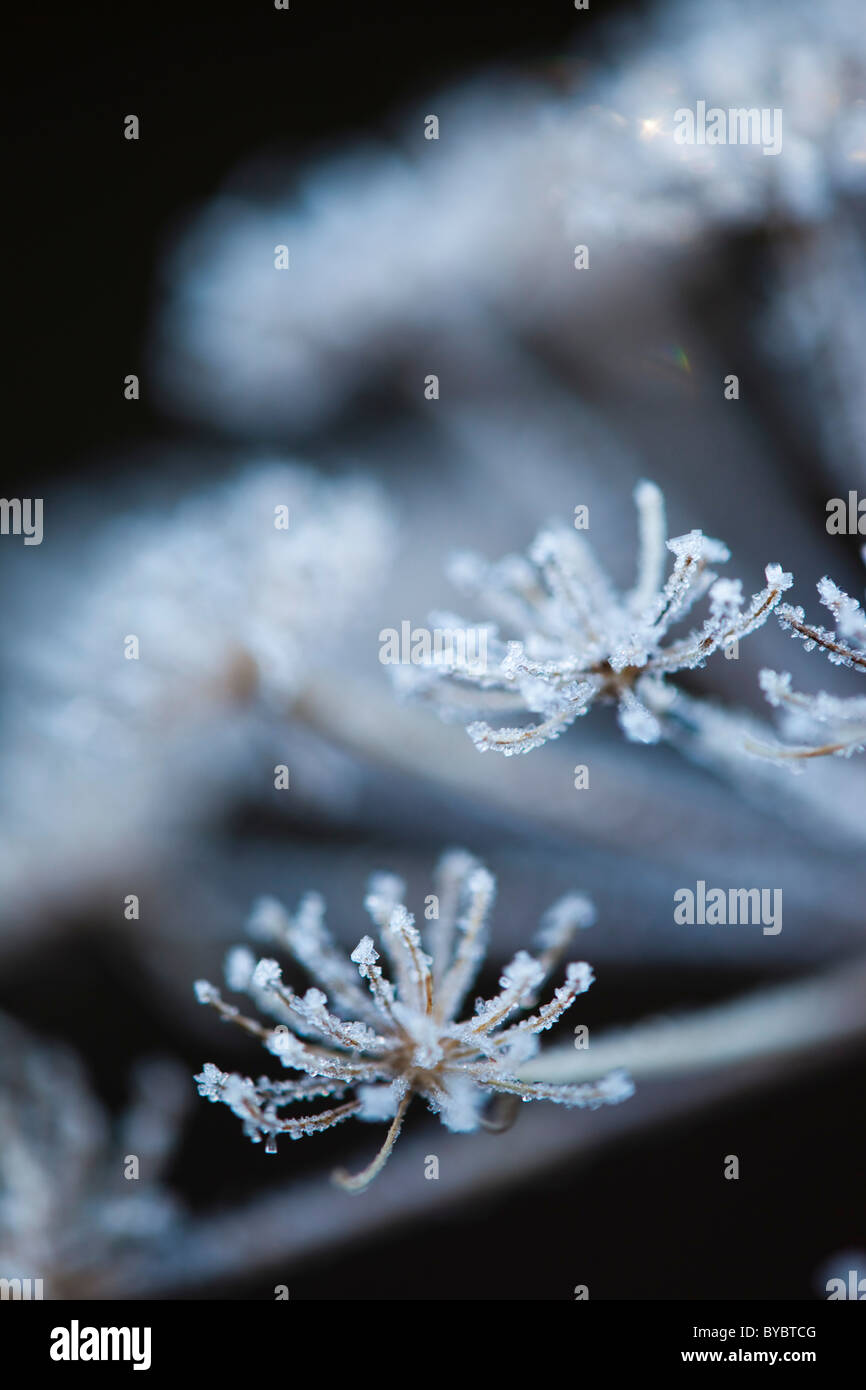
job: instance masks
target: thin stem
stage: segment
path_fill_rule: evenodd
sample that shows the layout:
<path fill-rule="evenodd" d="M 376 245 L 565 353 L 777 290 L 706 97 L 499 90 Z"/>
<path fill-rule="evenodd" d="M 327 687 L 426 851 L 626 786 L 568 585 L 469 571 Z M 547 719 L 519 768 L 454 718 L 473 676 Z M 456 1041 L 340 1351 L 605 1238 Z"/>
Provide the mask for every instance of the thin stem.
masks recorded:
<path fill-rule="evenodd" d="M 343 1169 L 336 1170 L 333 1175 L 333 1181 L 344 1190 L 350 1193 L 361 1192 L 375 1178 L 385 1165 L 400 1133 L 404 1118 L 414 1094 L 410 1089 L 402 1098 L 383 1145 L 370 1165 L 356 1175 L 350 1175 Z"/>

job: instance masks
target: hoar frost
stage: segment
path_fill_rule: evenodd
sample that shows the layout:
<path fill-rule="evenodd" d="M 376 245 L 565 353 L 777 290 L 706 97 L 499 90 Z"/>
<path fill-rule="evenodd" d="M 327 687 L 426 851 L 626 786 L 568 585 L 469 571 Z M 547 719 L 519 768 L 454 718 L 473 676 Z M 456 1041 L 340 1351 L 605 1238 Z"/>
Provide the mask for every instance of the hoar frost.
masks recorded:
<path fill-rule="evenodd" d="M 753 751 L 775 758 L 798 760 L 833 754 L 847 756 L 866 747 L 866 696 L 837 697 L 825 691 L 812 695 L 793 690 L 791 673 L 765 669 L 760 674 L 761 688 L 770 704 L 782 710 L 785 718 L 784 731 L 792 743 L 769 746 L 756 744 Z M 832 630 L 808 620 L 802 607 L 785 604 L 778 606 L 777 615 L 781 627 L 803 643 L 807 651 L 820 650 L 833 665 L 866 674 L 866 614 L 858 601 L 839 588 L 833 580 L 825 576 L 817 585 L 820 601 L 833 617 L 836 626 Z"/>
<path fill-rule="evenodd" d="M 457 1015 L 484 959 L 488 920 L 495 893 L 494 877 L 466 851 L 446 852 L 437 867 L 434 887 L 439 913 L 422 935 L 402 901 L 406 886 L 393 874 L 373 876 L 365 902 L 389 966 L 389 979 L 373 937 L 365 934 L 347 959 L 324 926 L 322 899 L 310 893 L 292 917 L 271 898 L 256 903 L 250 921 L 251 934 L 284 947 L 322 984 L 300 995 L 284 983 L 278 961 L 267 957 L 256 962 L 242 946 L 230 952 L 225 966 L 228 987 L 244 992 L 275 1022 L 266 1025 L 243 1015 L 206 981 L 195 984 L 196 998 L 258 1038 L 299 1079 L 244 1078 L 207 1063 L 196 1079 L 201 1097 L 225 1104 L 241 1119 L 245 1133 L 274 1153 L 278 1134 L 295 1139 L 328 1129 L 350 1117 L 391 1125 L 374 1161 L 355 1176 L 337 1172 L 334 1180 L 351 1193 L 364 1189 L 386 1163 L 412 1099 L 417 1094 L 451 1131 L 472 1132 L 482 1126 L 484 1105 L 492 1095 L 528 1100 L 545 1099 L 568 1106 L 593 1108 L 626 1100 L 634 1089 L 628 1077 L 618 1070 L 594 1083 L 563 1085 L 521 1081 L 518 1069 L 539 1051 L 539 1039 L 594 981 L 586 962 L 568 963 L 564 980 L 547 1003 L 538 1008 L 536 995 L 566 952 L 575 929 L 589 925 L 594 914 L 588 900 L 577 893 L 562 899 L 544 915 L 533 955 L 522 949 L 504 969 L 494 998 L 476 1001 L 474 1015 L 459 1021 Z M 325 1109 L 290 1117 L 279 1113 L 291 1104 L 319 1098 L 334 1102 Z"/>
<path fill-rule="evenodd" d="M 640 535 L 635 586 L 623 595 L 616 591 L 583 535 L 562 525 L 540 532 L 526 557 L 510 556 L 494 564 L 472 555 L 459 556 L 451 567 L 451 580 L 481 601 L 492 618 L 486 625 L 489 662 L 482 672 L 456 658 L 400 672 L 397 678 L 413 693 L 432 698 L 445 718 L 480 714 L 488 709 L 526 711 L 542 716 L 529 726 L 495 728 L 477 717 L 466 728 L 479 751 L 495 750 L 507 756 L 529 752 L 556 737 L 598 702 L 617 704 L 620 727 L 631 742 L 655 743 L 664 735 L 666 717 L 678 695 L 668 679 L 673 673 L 702 667 L 712 654 L 730 648 L 763 624 L 793 582 L 792 575 L 775 563 L 765 567 L 766 586 L 745 602 L 740 581 L 718 577 L 711 567 L 729 559 L 728 547 L 697 529 L 666 541 L 664 501 L 658 486 L 643 480 L 635 489 Z M 708 600 L 709 614 L 682 637 L 671 637 L 671 632 L 704 597 Z M 667 554 L 674 556 L 671 573 L 665 578 Z M 514 638 L 502 641 L 500 625 Z"/>

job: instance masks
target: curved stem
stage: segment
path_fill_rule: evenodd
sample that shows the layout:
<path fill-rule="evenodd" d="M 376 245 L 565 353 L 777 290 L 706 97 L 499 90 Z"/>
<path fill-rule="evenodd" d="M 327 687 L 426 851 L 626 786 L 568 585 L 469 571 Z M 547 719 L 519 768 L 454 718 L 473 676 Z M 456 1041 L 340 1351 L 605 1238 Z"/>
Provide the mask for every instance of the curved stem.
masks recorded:
<path fill-rule="evenodd" d="M 400 1133 L 405 1115 L 414 1093 L 407 1090 L 400 1103 L 385 1140 L 377 1155 L 369 1166 L 356 1175 L 350 1175 L 343 1169 L 336 1170 L 333 1175 L 333 1181 L 344 1190 L 350 1193 L 361 1192 L 375 1178 L 385 1165 Z"/>

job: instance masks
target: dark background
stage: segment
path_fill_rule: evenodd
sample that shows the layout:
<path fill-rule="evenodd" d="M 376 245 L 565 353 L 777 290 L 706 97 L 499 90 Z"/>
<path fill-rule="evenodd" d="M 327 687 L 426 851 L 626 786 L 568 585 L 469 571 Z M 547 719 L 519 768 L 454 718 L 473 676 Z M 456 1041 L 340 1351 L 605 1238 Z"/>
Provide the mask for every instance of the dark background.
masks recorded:
<path fill-rule="evenodd" d="M 133 408 L 122 399 L 124 374 L 142 371 L 156 267 L 176 225 L 244 158 L 262 149 L 305 161 L 341 138 L 370 130 L 417 93 L 495 62 L 552 68 L 566 46 L 595 62 L 602 56 L 598 27 L 613 14 L 639 25 L 642 7 L 599 2 L 578 15 L 566 0 L 555 3 L 395 5 L 293 1 L 288 15 L 267 3 L 199 4 L 41 5 L 16 19 L 7 61 L 12 91 L 10 220 L 13 224 L 8 422 L 15 421 L 3 479 L 4 495 L 47 495 L 61 478 L 93 483 L 134 446 L 190 437 L 192 427 L 157 410 L 142 376 L 142 400 Z M 292 1298 L 441 1298 L 445 1266 L 452 1298 L 568 1299 L 578 1271 L 596 1298 L 813 1298 L 815 1271 L 831 1252 L 851 1245 L 851 1206 L 863 1198 L 862 1059 L 840 1063 L 634 1141 L 593 1161 L 593 1211 L 584 1210 L 580 1184 L 567 1169 L 414 1231 L 387 1236 L 335 1261 L 322 1260 L 292 1278 Z M 97 1014 L 83 1002 L 108 999 L 125 966 L 100 933 L 56 952 L 49 970 L 26 959 L 0 984 L 0 1003 L 24 1021 L 71 1042 L 81 1051 L 102 1097 L 118 1106 L 130 1063 L 159 1035 L 162 1049 L 198 1065 L 197 1042 L 179 1020 L 124 1005 L 122 1020 L 104 1003 Z M 197 1106 L 173 1177 L 188 1203 L 196 1207 L 273 1176 L 215 1107 Z M 623 1017 L 652 1013 L 675 1001 L 721 998 L 756 981 L 744 973 L 629 979 L 609 967 L 605 976 Z M 744 1176 L 719 1194 L 719 1154 L 740 1153 Z M 206 1292 L 230 1297 L 271 1297 L 272 1279 Z M 128 112 L 140 115 L 143 139 L 124 141 L 121 122 Z M 323 1153 L 301 1155 L 291 1155 L 315 1166 Z"/>
<path fill-rule="evenodd" d="M 427 86 L 434 91 L 451 79 L 497 63 L 554 72 L 564 47 L 590 58 L 600 51 L 599 34 L 613 13 L 636 21 L 640 6 L 599 1 L 579 15 L 566 0 L 542 4 L 438 3 L 434 6 L 294 0 L 290 12 L 276 11 L 270 3 L 152 3 L 130 6 L 45 4 L 16 18 L 8 59 L 13 97 L 11 128 L 11 174 L 15 192 L 6 215 L 15 220 L 11 283 L 14 348 L 7 383 L 21 429 L 20 448 L 10 451 L 7 487 L 24 477 L 35 494 L 36 481 L 93 465 L 134 441 L 178 437 L 182 422 L 168 422 L 154 409 L 145 382 L 134 414 L 122 397 L 122 377 L 142 369 L 142 345 L 152 305 L 154 270 L 174 228 L 250 153 L 268 152 L 294 160 L 312 159 L 339 139 L 368 133 Z M 123 117 L 139 114 L 144 135 L 137 143 L 123 139 Z"/>

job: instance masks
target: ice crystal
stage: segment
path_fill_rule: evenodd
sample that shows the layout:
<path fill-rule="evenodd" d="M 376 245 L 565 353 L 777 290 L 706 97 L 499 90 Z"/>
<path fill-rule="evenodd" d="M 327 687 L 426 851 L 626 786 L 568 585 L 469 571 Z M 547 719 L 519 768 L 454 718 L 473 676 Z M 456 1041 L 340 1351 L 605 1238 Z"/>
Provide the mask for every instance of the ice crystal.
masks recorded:
<path fill-rule="evenodd" d="M 866 696 L 837 697 L 825 691 L 812 695 L 793 690 L 791 673 L 764 669 L 760 675 L 761 688 L 770 704 L 785 711 L 785 735 L 797 742 L 786 745 L 760 745 L 757 750 L 771 757 L 799 759 L 836 754 L 846 756 L 866 748 Z M 807 651 L 820 650 L 832 664 L 866 674 L 866 615 L 858 601 L 839 588 L 833 580 L 825 576 L 817 585 L 820 601 L 834 618 L 834 629 L 807 620 L 803 607 L 783 604 L 777 608 L 777 617 L 783 629 L 803 642 Z"/>
<path fill-rule="evenodd" d="M 243 1122 L 244 1133 L 273 1153 L 278 1134 L 295 1139 L 328 1129 L 350 1117 L 391 1124 L 376 1158 L 356 1176 L 337 1172 L 334 1179 L 349 1192 L 361 1191 L 382 1169 L 398 1136 L 412 1098 L 419 1094 L 447 1128 L 464 1133 L 480 1128 L 486 1099 L 498 1095 L 524 1100 L 545 1099 L 573 1107 L 595 1107 L 628 1099 L 634 1087 L 619 1070 L 593 1083 L 561 1085 L 521 1081 L 518 1069 L 539 1051 L 539 1035 L 551 1028 L 594 979 L 585 961 L 566 965 L 565 978 L 549 1002 L 537 1008 L 537 992 L 564 956 L 575 929 L 593 921 L 592 905 L 580 895 L 570 895 L 553 906 L 543 918 L 534 955 L 521 949 L 503 970 L 495 997 L 476 1001 L 474 1015 L 459 1021 L 457 1015 L 483 961 L 495 885 L 492 875 L 465 850 L 448 851 L 437 866 L 434 888 L 439 912 L 422 935 L 402 901 L 405 885 L 394 875 L 374 875 L 365 903 L 390 966 L 391 979 L 385 975 L 373 937 L 364 934 L 348 960 L 332 940 L 323 923 L 321 898 L 307 896 L 293 917 L 270 898 L 255 905 L 250 924 L 253 934 L 279 943 L 332 993 L 334 1012 L 324 991 L 314 987 L 299 995 L 284 982 L 278 962 L 266 957 L 253 966 L 241 947 L 228 954 L 226 974 L 229 987 L 243 989 L 275 1023 L 263 1024 L 244 1015 L 207 982 L 196 983 L 196 997 L 259 1039 L 299 1080 L 249 1079 L 207 1063 L 196 1079 L 201 1097 L 226 1104 Z M 292 1117 L 279 1114 L 288 1105 L 318 1098 L 334 1102 L 329 1108 Z"/>
<path fill-rule="evenodd" d="M 667 680 L 674 673 L 703 666 L 711 655 L 740 641 L 765 622 L 793 581 L 792 575 L 774 563 L 765 567 L 766 586 L 744 603 L 740 582 L 718 577 L 711 566 L 729 559 L 727 547 L 696 529 L 666 541 L 663 497 L 656 485 L 643 480 L 634 491 L 641 534 L 636 582 L 628 594 L 617 593 L 581 532 L 561 526 L 545 530 L 535 539 L 527 559 L 511 556 L 493 565 L 473 556 L 460 556 L 450 570 L 453 581 L 471 592 L 516 638 L 502 642 L 496 621 L 485 623 L 488 659 L 484 670 L 455 654 L 397 674 L 404 686 L 433 700 L 446 718 L 467 712 L 466 695 L 476 691 L 471 710 L 475 716 L 488 708 L 534 712 L 543 718 L 528 726 L 494 728 L 477 717 L 466 729 L 480 751 L 495 750 L 507 756 L 531 751 L 558 735 L 598 702 L 616 702 L 621 729 L 632 742 L 653 743 L 663 737 L 666 715 L 678 692 Z M 682 636 L 671 638 L 671 630 L 704 598 L 708 598 L 709 616 Z M 674 556 L 670 575 L 664 578 L 666 549 Z"/>

